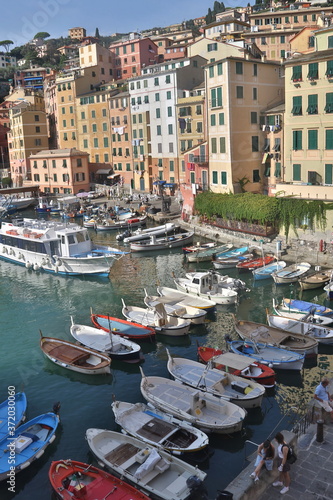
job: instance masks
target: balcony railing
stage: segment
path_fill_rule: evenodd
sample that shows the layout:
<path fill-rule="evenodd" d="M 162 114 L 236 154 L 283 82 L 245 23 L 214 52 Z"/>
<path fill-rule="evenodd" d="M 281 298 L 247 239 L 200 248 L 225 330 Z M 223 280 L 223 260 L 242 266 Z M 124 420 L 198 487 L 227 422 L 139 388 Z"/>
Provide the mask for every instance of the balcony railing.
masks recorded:
<path fill-rule="evenodd" d="M 207 164 L 208 162 L 209 157 L 205 155 L 200 155 L 198 156 L 194 156 L 193 159 L 193 163 L 200 164 Z"/>

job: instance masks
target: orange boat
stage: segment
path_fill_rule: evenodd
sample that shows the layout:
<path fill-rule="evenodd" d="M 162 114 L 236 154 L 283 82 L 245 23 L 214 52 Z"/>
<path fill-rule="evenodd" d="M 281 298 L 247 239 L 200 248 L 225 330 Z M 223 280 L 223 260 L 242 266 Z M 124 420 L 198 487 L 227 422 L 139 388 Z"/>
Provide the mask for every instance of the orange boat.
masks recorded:
<path fill-rule="evenodd" d="M 71 460 L 52 461 L 49 471 L 49 479 L 54 490 L 59 498 L 65 500 L 81 499 L 86 500 L 105 499 L 109 497 L 115 500 L 149 500 L 149 497 L 134 487 L 114 476 L 91 465 Z"/>
<path fill-rule="evenodd" d="M 239 262 L 236 266 L 237 269 L 242 270 L 249 270 L 251 271 L 255 269 L 263 267 L 270 264 L 274 262 L 275 258 L 274 256 L 270 255 L 265 255 L 264 257 L 256 258 L 252 258 L 242 261 Z"/>
<path fill-rule="evenodd" d="M 255 381 L 267 388 L 274 387 L 276 376 L 273 369 L 261 363 L 247 359 L 243 359 L 244 356 L 224 351 L 210 347 L 198 346 L 198 357 L 200 361 L 206 364 L 211 361 L 213 367 L 235 375 L 250 379 Z"/>

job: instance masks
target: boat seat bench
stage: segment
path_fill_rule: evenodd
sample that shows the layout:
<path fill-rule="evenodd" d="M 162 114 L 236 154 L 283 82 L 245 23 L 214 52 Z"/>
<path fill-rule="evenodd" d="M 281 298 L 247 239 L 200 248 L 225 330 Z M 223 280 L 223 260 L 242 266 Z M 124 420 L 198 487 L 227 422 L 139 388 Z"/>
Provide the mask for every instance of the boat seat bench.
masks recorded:
<path fill-rule="evenodd" d="M 62 361 L 66 362 L 67 363 L 72 363 L 80 361 L 82 362 L 87 360 L 90 356 L 90 353 L 82 353 L 78 354 L 76 349 L 71 348 L 70 346 L 60 345 L 56 347 L 55 347 L 50 351 L 49 352 L 50 355 L 55 357 Z"/>

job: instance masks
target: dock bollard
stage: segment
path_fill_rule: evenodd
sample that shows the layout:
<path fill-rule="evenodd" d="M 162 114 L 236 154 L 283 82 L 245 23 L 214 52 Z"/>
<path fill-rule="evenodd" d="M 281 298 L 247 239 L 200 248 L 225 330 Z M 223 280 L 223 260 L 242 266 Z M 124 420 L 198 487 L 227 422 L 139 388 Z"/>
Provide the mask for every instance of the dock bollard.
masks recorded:
<path fill-rule="evenodd" d="M 324 436 L 323 438 L 324 421 L 322 420 L 318 420 L 317 423 L 317 428 L 316 441 L 320 443 L 323 442 Z"/>

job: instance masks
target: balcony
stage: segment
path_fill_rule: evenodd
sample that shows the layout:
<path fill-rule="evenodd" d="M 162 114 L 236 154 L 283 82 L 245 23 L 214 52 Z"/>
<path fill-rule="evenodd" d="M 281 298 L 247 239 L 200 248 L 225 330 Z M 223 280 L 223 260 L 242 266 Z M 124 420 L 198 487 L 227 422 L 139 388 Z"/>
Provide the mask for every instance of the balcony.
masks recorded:
<path fill-rule="evenodd" d="M 195 163 L 199 165 L 207 165 L 209 160 L 209 157 L 205 155 L 202 155 L 198 156 L 194 156 L 193 159 L 193 163 Z"/>

